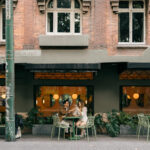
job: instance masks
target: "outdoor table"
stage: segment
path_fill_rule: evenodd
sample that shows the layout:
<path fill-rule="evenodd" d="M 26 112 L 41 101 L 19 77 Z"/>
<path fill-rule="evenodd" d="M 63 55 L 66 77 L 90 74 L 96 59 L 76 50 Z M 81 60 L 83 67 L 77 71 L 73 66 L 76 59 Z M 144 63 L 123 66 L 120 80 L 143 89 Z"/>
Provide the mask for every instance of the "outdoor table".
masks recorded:
<path fill-rule="evenodd" d="M 73 133 L 72 137 L 68 138 L 71 140 L 79 140 L 80 138 L 78 135 L 76 138 L 75 133 L 75 120 L 77 120 L 81 118 L 80 116 L 69 116 L 71 117 L 66 117 L 63 119 L 68 120 L 74 121 L 73 122 Z"/>

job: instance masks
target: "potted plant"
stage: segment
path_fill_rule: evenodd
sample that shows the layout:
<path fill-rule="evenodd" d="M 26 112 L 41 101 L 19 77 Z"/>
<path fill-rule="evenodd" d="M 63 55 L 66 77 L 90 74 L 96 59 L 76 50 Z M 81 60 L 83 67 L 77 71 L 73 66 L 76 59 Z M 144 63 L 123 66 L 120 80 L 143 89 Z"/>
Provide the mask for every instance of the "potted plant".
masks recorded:
<path fill-rule="evenodd" d="M 43 118 L 42 113 L 39 112 L 39 108 L 33 108 L 28 112 L 28 116 L 24 121 L 24 126 L 29 127 L 27 128 L 32 128 L 32 134 L 35 135 L 40 135 L 44 134 L 44 135 L 52 133 L 51 132 L 52 124 L 53 122 L 52 117 L 44 117 Z"/>
<path fill-rule="evenodd" d="M 99 114 L 96 115 L 95 120 L 95 124 L 98 130 L 99 128 L 102 133 L 106 133 L 110 136 L 112 137 L 116 137 L 118 136 L 120 132 L 120 128 L 118 118 L 118 112 L 116 110 L 112 110 L 112 112 L 105 113 Z"/>
<path fill-rule="evenodd" d="M 120 115 L 118 116 L 120 127 L 120 134 L 123 135 L 135 135 L 136 133 L 138 121 L 137 115 L 133 115 L 133 116 L 128 114 L 124 112 L 120 112 Z"/>

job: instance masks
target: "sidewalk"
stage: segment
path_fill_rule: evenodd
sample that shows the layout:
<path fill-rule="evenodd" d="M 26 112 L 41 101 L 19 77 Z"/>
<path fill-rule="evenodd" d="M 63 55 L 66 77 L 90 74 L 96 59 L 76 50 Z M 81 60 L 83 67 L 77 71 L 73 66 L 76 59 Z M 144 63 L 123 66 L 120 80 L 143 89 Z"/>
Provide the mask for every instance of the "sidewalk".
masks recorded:
<path fill-rule="evenodd" d="M 58 143 L 57 138 L 54 138 L 52 141 L 49 136 L 37 136 L 27 135 L 23 135 L 23 137 L 15 142 L 5 142 L 5 141 L 1 136 L 0 141 L 0 150 L 150 150 L 150 141 L 148 142 L 146 141 L 146 137 L 140 137 L 142 138 L 138 141 L 137 137 L 135 136 L 121 136 L 116 138 L 112 138 L 104 135 L 99 135 L 95 142 L 95 138 L 90 138 L 90 139 L 89 143 L 86 139 L 82 139 L 78 141 L 70 141 L 65 139 L 61 139 Z"/>

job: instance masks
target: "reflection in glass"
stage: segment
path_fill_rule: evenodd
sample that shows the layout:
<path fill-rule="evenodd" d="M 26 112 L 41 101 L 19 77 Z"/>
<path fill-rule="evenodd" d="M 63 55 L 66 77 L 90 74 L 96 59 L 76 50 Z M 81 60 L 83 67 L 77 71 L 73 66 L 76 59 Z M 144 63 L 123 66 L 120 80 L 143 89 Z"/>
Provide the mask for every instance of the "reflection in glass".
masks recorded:
<path fill-rule="evenodd" d="M 72 99 L 71 95 L 67 94 L 63 94 L 60 98 L 59 100 L 59 104 L 62 106 L 63 106 L 65 101 L 68 100 L 69 100 L 70 106 L 72 103 Z"/>
<path fill-rule="evenodd" d="M 5 8 L 3 8 L 2 11 L 2 39 L 6 39 L 5 26 Z"/>
<path fill-rule="evenodd" d="M 53 0 L 50 0 L 48 4 L 48 8 L 53 8 Z"/>
<path fill-rule="evenodd" d="M 57 0 L 57 8 L 71 8 L 71 0 Z"/>
<path fill-rule="evenodd" d="M 119 42 L 129 42 L 129 13 L 120 13 L 119 16 Z"/>
<path fill-rule="evenodd" d="M 142 1 L 133 1 L 133 8 L 144 8 L 144 2 Z"/>
<path fill-rule="evenodd" d="M 75 8 L 80 8 L 80 4 L 78 0 L 73 1 L 75 2 Z"/>
<path fill-rule="evenodd" d="M 133 42 L 143 42 L 143 26 L 144 14 L 142 13 L 133 13 Z"/>
<path fill-rule="evenodd" d="M 70 32 L 70 13 L 58 13 L 58 32 Z"/>
<path fill-rule="evenodd" d="M 119 4 L 119 8 L 129 8 L 129 1 L 120 1 Z"/>
<path fill-rule="evenodd" d="M 79 13 L 75 13 L 75 33 L 80 33 L 80 14 Z"/>
<path fill-rule="evenodd" d="M 49 32 L 53 32 L 53 13 L 48 13 L 48 21 L 47 19 L 48 23 L 47 30 Z"/>
<path fill-rule="evenodd" d="M 150 87 L 146 86 L 124 86 L 122 89 L 122 97 L 121 101 L 122 107 L 122 111 L 127 112 L 132 114 L 143 113 L 148 113 L 149 115 L 150 111 Z M 135 99 L 134 95 L 135 93 L 139 94 L 139 97 Z M 130 96 L 130 100 L 129 98 Z"/>
<path fill-rule="evenodd" d="M 53 107 L 55 103 L 55 99 L 54 99 L 52 94 L 50 94 L 50 107 Z"/>

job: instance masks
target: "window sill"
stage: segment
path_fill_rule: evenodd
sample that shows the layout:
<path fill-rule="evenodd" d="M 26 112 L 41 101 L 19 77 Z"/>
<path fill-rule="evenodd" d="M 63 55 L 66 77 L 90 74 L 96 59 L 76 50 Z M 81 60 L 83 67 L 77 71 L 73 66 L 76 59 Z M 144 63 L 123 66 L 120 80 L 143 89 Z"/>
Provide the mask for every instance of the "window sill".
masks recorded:
<path fill-rule="evenodd" d="M 6 41 L 0 41 L 0 46 L 5 46 L 6 45 Z"/>
<path fill-rule="evenodd" d="M 89 43 L 89 40 L 88 35 L 40 35 L 39 38 L 39 43 L 40 47 L 88 47 Z"/>
<path fill-rule="evenodd" d="M 118 44 L 117 47 L 119 49 L 144 49 L 148 48 L 148 45 L 142 44 Z"/>

